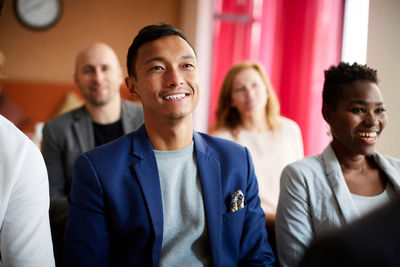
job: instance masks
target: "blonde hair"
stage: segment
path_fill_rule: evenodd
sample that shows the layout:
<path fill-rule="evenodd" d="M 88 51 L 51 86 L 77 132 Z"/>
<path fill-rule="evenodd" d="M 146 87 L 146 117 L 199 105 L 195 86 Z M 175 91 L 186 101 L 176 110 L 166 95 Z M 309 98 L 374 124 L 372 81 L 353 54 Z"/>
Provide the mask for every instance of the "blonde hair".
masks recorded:
<path fill-rule="evenodd" d="M 211 129 L 211 131 L 215 131 L 224 128 L 228 129 L 232 132 L 240 126 L 242 122 L 241 121 L 240 115 L 237 109 L 231 105 L 232 103 L 231 93 L 233 88 L 233 83 L 234 79 L 239 72 L 245 69 L 252 68 L 258 72 L 266 87 L 268 99 L 265 110 L 267 123 L 269 129 L 273 130 L 276 128 L 280 115 L 280 105 L 277 97 L 273 89 L 269 79 L 263 67 L 260 63 L 256 62 L 245 61 L 235 65 L 229 70 L 224 80 L 221 90 L 216 113 L 217 121 L 215 125 Z"/>

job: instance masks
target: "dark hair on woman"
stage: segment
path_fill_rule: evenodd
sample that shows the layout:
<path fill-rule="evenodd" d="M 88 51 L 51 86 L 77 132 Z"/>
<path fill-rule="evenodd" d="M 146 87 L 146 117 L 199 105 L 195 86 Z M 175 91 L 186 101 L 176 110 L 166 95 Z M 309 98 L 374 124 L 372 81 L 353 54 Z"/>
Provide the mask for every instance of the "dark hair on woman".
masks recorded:
<path fill-rule="evenodd" d="M 332 66 L 327 70 L 325 70 L 325 80 L 323 90 L 323 105 L 327 105 L 334 109 L 342 96 L 344 87 L 344 85 L 358 81 L 366 81 L 378 84 L 378 80 L 377 71 L 371 68 L 366 65 L 362 65 L 355 63 L 351 65 L 347 63 L 341 62 L 336 66 Z"/>
<path fill-rule="evenodd" d="M 140 30 L 134 39 L 128 51 L 127 58 L 127 68 L 129 76 L 134 76 L 136 79 L 135 63 L 137 56 L 138 51 L 141 46 L 146 43 L 165 37 L 173 35 L 177 35 L 183 39 L 194 49 L 187 39 L 184 34 L 179 31 L 178 29 L 171 25 L 167 24 L 160 24 L 158 25 L 150 25 L 146 26 Z"/>

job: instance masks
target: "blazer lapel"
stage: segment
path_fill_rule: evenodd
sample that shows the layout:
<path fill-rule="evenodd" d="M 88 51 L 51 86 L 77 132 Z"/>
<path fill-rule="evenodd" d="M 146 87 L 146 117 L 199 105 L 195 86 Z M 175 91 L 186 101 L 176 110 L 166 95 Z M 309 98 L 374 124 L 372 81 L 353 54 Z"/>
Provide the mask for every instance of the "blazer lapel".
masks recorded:
<path fill-rule="evenodd" d="M 209 156 L 212 150 L 207 144 L 200 134 L 194 132 L 194 141 L 196 153 L 197 165 L 201 182 L 204 207 L 212 253 L 214 266 L 220 266 L 220 260 L 222 233 L 222 209 L 221 205 L 222 193 L 220 171 L 219 162 Z"/>
<path fill-rule="evenodd" d="M 326 175 L 329 182 L 333 191 L 341 211 L 346 222 L 348 223 L 361 216 L 360 215 L 358 209 L 356 208 L 344 178 L 340 165 L 332 148 L 330 144 L 324 151 L 322 155 L 322 158 L 325 165 Z"/>
<path fill-rule="evenodd" d="M 134 136 L 132 146 L 132 153 L 137 159 L 132 165 L 138 181 L 141 187 L 144 196 L 144 200 L 147 204 L 155 236 L 153 248 L 153 262 L 158 264 L 161 249 L 163 234 L 163 212 L 160 182 L 156 160 L 150 140 L 148 138 L 144 125 L 139 128 L 139 129 Z"/>
<path fill-rule="evenodd" d="M 93 126 L 91 118 L 85 107 L 84 106 L 79 109 L 76 112 L 73 116 L 74 120 L 73 125 L 73 130 L 76 137 L 82 153 L 87 151 L 95 147 L 94 141 Z"/>

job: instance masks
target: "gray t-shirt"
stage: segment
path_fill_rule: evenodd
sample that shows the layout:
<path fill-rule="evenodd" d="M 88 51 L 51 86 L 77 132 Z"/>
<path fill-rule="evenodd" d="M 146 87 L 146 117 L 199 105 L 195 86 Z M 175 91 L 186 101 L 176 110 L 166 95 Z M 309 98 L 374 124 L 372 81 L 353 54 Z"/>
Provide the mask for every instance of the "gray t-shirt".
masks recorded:
<path fill-rule="evenodd" d="M 201 185 L 197 170 L 197 166 L 193 142 L 191 145 L 181 150 L 169 151 L 154 151 L 156 157 L 160 179 L 162 195 L 163 211 L 163 234 L 162 247 L 159 266 L 201 266 L 210 266 L 212 261 L 206 224 Z"/>

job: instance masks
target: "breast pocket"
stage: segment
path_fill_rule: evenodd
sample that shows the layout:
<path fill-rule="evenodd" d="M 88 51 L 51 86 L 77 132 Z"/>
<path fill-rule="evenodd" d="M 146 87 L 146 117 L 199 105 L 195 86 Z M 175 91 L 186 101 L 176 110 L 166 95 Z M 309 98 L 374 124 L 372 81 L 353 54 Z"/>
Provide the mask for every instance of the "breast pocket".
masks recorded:
<path fill-rule="evenodd" d="M 232 212 L 224 214 L 223 215 L 222 239 L 222 243 L 224 247 L 225 251 L 230 251 L 231 255 L 235 255 L 236 258 L 230 259 L 234 262 L 236 262 L 239 255 L 239 250 L 241 238 L 242 238 L 244 222 L 246 213 L 246 207 L 245 207 L 235 212 Z"/>
<path fill-rule="evenodd" d="M 245 217 L 246 207 L 245 207 L 235 212 L 230 212 L 223 215 L 223 220 L 224 224 L 227 223 L 235 222 L 238 223 L 243 223 L 244 217 Z"/>

